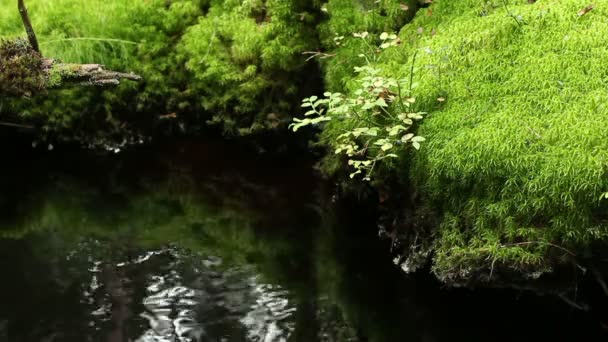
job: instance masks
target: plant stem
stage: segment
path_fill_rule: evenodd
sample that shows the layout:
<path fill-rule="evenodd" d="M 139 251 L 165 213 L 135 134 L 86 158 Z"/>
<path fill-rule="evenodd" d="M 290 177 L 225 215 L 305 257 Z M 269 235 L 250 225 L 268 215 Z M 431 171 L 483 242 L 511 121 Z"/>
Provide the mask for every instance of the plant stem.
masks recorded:
<path fill-rule="evenodd" d="M 18 0 L 18 7 L 28 38 L 29 42 L 31 46 L 36 52 L 40 53 L 39 45 L 33 28 L 29 17 L 28 12 L 23 0 Z"/>
<path fill-rule="evenodd" d="M 375 124 L 373 121 L 369 120 L 358 113 L 356 110 L 352 109 L 353 113 L 355 113 L 356 116 L 361 120 L 365 121 L 370 124 L 372 125 L 376 125 Z"/>
<path fill-rule="evenodd" d="M 401 91 L 401 86 L 399 82 L 397 82 L 398 94 L 399 100 L 399 104 L 402 112 L 405 113 L 406 111 L 406 107 L 403 101 L 402 90 Z"/>
<path fill-rule="evenodd" d="M 414 71 L 415 63 L 417 56 L 418 52 L 417 48 L 414 52 L 412 59 L 412 62 L 410 72 L 409 92 L 409 93 L 411 97 L 413 84 Z"/>

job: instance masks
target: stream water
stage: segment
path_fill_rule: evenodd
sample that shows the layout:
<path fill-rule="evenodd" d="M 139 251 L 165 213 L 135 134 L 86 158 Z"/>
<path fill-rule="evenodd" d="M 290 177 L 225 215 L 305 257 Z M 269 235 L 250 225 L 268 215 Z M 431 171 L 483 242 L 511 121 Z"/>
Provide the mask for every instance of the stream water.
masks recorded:
<path fill-rule="evenodd" d="M 349 341 L 607 341 L 608 333 L 597 317 L 572 308 L 559 299 L 520 291 L 447 289 L 426 273 L 405 276 L 392 262 L 386 244 L 377 237 L 374 207 L 354 199 L 333 197 L 326 184 L 313 176 L 311 160 L 304 156 L 261 154 L 235 143 L 187 142 L 152 145 L 118 153 L 102 153 L 68 148 L 38 149 L 11 147 L 4 150 L 0 176 L 0 341 L 29 342 L 89 341 L 128 342 Z"/>

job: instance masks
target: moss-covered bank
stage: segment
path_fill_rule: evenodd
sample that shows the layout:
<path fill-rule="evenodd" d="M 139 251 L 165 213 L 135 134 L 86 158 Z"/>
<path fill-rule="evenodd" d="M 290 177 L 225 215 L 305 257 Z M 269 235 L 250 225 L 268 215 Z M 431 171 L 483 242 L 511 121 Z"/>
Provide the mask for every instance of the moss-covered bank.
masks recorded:
<path fill-rule="evenodd" d="M 67 63 L 100 63 L 109 69 L 135 73 L 143 77 L 143 83 L 122 85 L 112 89 L 71 89 L 58 91 L 31 99 L 0 99 L 0 118 L 32 124 L 40 128 L 42 134 L 57 138 L 90 135 L 115 135 L 148 130 L 152 124 L 173 119 L 185 130 L 196 130 L 210 123 L 220 124 L 226 134 L 244 134 L 286 126 L 301 97 L 319 84 L 315 63 L 305 64 L 306 57 L 301 53 L 317 47 L 315 28 L 319 6 L 315 2 L 295 0 L 283 1 L 227 1 L 205 0 L 102 1 L 62 0 L 51 3 L 37 0 L 29 0 L 27 5 L 44 56 L 59 59 Z M 1 13 L 7 13 L 7 19 L 0 23 L 0 37 L 7 38 L 23 35 L 23 29 L 15 3 L 0 4 Z"/>
<path fill-rule="evenodd" d="M 594 255 L 594 250 L 605 248 L 608 229 L 605 204 L 599 198 L 608 187 L 606 168 L 608 161 L 608 116 L 606 84 L 608 48 L 604 39 L 608 33 L 608 7 L 599 5 L 589 12 L 579 12 L 584 6 L 578 1 L 538 1 L 534 4 L 517 0 L 492 2 L 435 0 L 429 8 L 418 12 L 413 22 L 402 27 L 400 39 L 408 44 L 382 52 L 383 56 L 374 66 L 384 75 L 400 78 L 413 77 L 417 109 L 430 112 L 417 132 L 428 139 L 419 152 L 401 155 L 401 161 L 388 166 L 389 170 L 408 182 L 419 214 L 419 222 L 401 228 L 404 235 L 422 234 L 413 230 L 431 215 L 439 225 L 424 233 L 431 243 L 434 274 L 446 282 L 457 283 L 478 279 L 493 280 L 504 271 L 535 277 L 559 266 L 572 265 Z M 324 135 L 331 145 L 333 132 L 349 123 L 332 123 Z M 329 65 L 327 75 L 345 75 L 339 67 Z"/>
<path fill-rule="evenodd" d="M 74 14 L 88 12 L 80 0 L 63 0 L 56 6 L 31 0 L 31 14 L 45 53 L 73 62 L 96 61 L 118 70 L 132 70 L 143 75 L 145 82 L 109 90 L 67 90 L 34 100 L 22 99 L 0 106 L 0 114 L 37 122 L 45 132 L 114 132 L 137 128 L 138 121 L 177 120 L 182 128 L 219 124 L 226 133 L 244 134 L 281 127 L 299 110 L 300 100 L 318 88 L 315 62 L 305 63 L 309 55 L 317 55 L 326 90 L 357 98 L 365 74 L 355 72 L 354 67 L 368 66 L 375 74 L 405 87 L 407 98 L 389 87 L 377 94 L 390 119 L 370 111 L 361 120 L 378 127 L 389 139 L 374 148 L 381 155 L 386 147 L 395 153 L 375 170 L 375 185 L 381 189 L 397 179 L 404 187 L 383 190 L 399 209 L 407 206 L 407 219 L 398 228 L 405 241 L 425 241 L 422 255 L 431 255 L 435 275 L 451 284 L 516 274 L 534 278 L 562 266 L 580 265 L 607 245 L 606 203 L 599 198 L 607 190 L 608 134 L 604 128 L 608 122 L 606 82 L 608 73 L 606 37 L 608 7 L 599 4 L 589 11 L 580 11 L 587 5 L 574 0 L 508 1 L 400 1 L 396 0 L 262 1 L 116 1 L 111 4 L 96 0 L 100 16 L 83 19 Z M 405 122 L 403 99 L 411 112 L 427 112 L 422 124 L 407 126 L 427 139 L 416 153 L 398 128 L 392 135 L 393 116 Z M 340 146 L 339 136 L 357 127 L 348 115 L 321 125 L 320 141 L 334 150 Z M 17 14 L 0 24 L 0 36 L 16 35 L 20 30 Z M 326 158 L 325 171 L 350 168 L 332 153 Z M 397 35 L 388 49 L 381 47 L 394 31 Z M 111 25 L 99 25 L 107 15 L 113 18 Z M 373 154 L 367 147 L 360 150 L 363 157 Z"/>

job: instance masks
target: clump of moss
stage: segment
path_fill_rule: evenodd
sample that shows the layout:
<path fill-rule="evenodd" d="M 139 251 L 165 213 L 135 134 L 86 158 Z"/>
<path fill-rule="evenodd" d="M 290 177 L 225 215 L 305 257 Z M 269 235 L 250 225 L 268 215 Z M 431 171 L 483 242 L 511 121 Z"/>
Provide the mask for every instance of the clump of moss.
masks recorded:
<path fill-rule="evenodd" d="M 28 96 L 44 89 L 45 83 L 45 73 L 43 69 L 43 61 L 41 56 L 38 52 L 34 51 L 27 41 L 22 39 L 14 40 L 0 40 L 0 94 L 7 96 L 20 96 L 24 95 Z"/>
<path fill-rule="evenodd" d="M 536 275 L 576 258 L 592 256 L 592 244 L 605 242 L 608 235 L 606 204 L 598 200 L 608 186 L 608 96 L 606 78 L 608 74 L 606 35 L 608 35 L 607 8 L 599 6 L 589 13 L 577 16 L 582 4 L 576 0 L 545 1 L 529 4 L 524 1 L 486 2 L 436 0 L 431 13 L 420 13 L 412 24 L 406 26 L 401 33 L 402 40 L 423 29 L 414 73 L 418 103 L 431 113 L 421 126 L 419 133 L 428 139 L 427 144 L 414 157 L 414 164 L 410 171 L 416 190 L 427 207 L 438 213 L 441 223 L 436 231 L 434 272 L 446 281 L 467 281 L 483 270 L 487 276 L 501 267 L 529 275 Z M 395 63 L 401 56 L 383 59 L 382 70 L 400 76 L 409 74 L 409 63 Z M 403 49 L 413 51 L 412 47 L 404 44 Z"/>
<path fill-rule="evenodd" d="M 180 52 L 187 56 L 187 66 L 194 79 L 191 86 L 199 95 L 203 110 L 214 114 L 210 122 L 222 125 L 226 131 L 243 134 L 249 133 L 265 126 L 269 119 L 274 122 L 281 121 L 288 122 L 294 104 L 299 104 L 301 89 L 306 87 L 306 80 L 310 78 L 304 70 L 305 58 L 301 53 L 311 49 L 316 45 L 314 7 L 309 1 L 295 0 L 257 0 L 239 1 L 213 1 L 207 14 L 199 19 L 198 24 L 189 28 L 180 46 Z"/>

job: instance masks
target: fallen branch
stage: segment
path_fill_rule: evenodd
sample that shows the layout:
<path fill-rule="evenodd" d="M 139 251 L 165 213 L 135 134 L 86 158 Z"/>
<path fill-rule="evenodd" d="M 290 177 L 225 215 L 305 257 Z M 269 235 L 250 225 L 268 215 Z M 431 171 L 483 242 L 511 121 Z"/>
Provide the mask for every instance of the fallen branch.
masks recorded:
<path fill-rule="evenodd" d="M 35 127 L 31 125 L 27 125 L 14 123 L 6 122 L 0 122 L 0 126 L 3 126 L 15 128 L 32 129 L 36 128 Z"/>
<path fill-rule="evenodd" d="M 94 86 L 117 85 L 123 79 L 135 81 L 141 80 L 141 76 L 131 73 L 125 73 L 107 70 L 100 64 L 67 64 L 55 59 L 44 58 L 40 52 L 38 41 L 34 32 L 24 0 L 18 0 L 18 7 L 27 36 L 29 41 L 18 39 L 11 41 L 0 41 L 0 96 L 31 96 L 48 89 L 75 85 Z"/>
<path fill-rule="evenodd" d="M 64 63 L 55 59 L 43 58 L 26 40 L 19 39 L 12 41 L 0 41 L 0 95 L 17 97 L 22 96 L 29 97 L 43 92 L 48 89 L 73 86 L 96 86 L 117 85 L 122 80 L 138 81 L 142 79 L 139 75 L 107 70 L 100 64 L 74 64 Z"/>
<path fill-rule="evenodd" d="M 50 83 L 47 84 L 47 88 L 72 84 L 91 86 L 118 85 L 122 79 L 137 81 L 142 80 L 141 76 L 131 73 L 125 73 L 107 70 L 100 64 L 68 64 L 52 59 L 43 59 L 43 70 L 48 76 Z M 53 80 L 59 75 L 61 81 L 60 84 L 53 84 Z"/>

